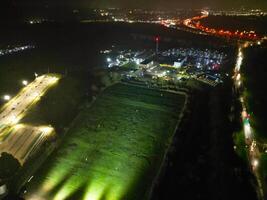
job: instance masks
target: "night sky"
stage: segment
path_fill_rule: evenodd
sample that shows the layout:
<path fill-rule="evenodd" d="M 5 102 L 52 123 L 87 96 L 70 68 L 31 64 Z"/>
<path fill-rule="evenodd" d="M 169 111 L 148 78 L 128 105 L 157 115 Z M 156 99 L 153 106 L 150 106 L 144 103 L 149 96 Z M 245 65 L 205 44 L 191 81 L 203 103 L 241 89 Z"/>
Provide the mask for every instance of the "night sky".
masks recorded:
<path fill-rule="evenodd" d="M 84 8 L 101 7 L 120 7 L 143 8 L 143 7 L 147 8 L 160 9 L 165 8 L 163 9 L 174 8 L 200 8 L 204 7 L 215 8 L 239 8 L 242 6 L 249 8 L 258 8 L 267 9 L 267 0 L 9 0 L 21 5 L 25 4 L 30 5 L 34 5 L 32 4 L 38 5 L 61 6 L 67 6 Z"/>

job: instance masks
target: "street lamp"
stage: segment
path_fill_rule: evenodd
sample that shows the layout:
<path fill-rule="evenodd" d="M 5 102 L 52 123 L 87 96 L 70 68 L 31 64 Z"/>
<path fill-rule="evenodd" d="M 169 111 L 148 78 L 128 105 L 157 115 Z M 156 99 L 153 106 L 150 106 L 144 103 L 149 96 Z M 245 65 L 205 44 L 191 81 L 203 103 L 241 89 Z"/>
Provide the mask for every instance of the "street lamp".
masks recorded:
<path fill-rule="evenodd" d="M 4 95 L 3 98 L 5 101 L 9 101 L 11 99 L 10 95 Z"/>
<path fill-rule="evenodd" d="M 256 159 L 252 161 L 254 162 L 252 164 L 255 169 L 259 164 L 259 161 Z"/>
<path fill-rule="evenodd" d="M 24 86 L 28 85 L 28 81 L 27 80 L 23 80 L 22 83 Z"/>

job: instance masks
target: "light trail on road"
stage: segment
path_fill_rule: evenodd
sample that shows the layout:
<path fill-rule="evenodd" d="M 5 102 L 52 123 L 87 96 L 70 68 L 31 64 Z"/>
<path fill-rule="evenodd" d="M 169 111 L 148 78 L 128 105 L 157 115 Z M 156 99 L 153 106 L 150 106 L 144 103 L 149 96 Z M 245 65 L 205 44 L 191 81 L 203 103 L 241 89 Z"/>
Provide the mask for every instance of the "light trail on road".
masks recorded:
<path fill-rule="evenodd" d="M 204 32 L 210 35 L 213 35 L 221 37 L 232 38 L 243 40 L 256 41 L 260 41 L 265 37 L 259 37 L 253 30 L 249 31 L 241 31 L 237 30 L 233 31 L 220 29 L 212 28 L 205 26 L 201 24 L 201 20 L 209 17 L 209 12 L 207 11 L 202 11 L 200 15 L 187 19 L 184 20 L 183 23 L 184 26 L 189 28 L 192 29 L 197 30 L 200 32 Z"/>
<path fill-rule="evenodd" d="M 240 102 L 242 106 L 242 110 L 241 117 L 243 125 L 243 130 L 245 138 L 245 142 L 249 149 L 248 153 L 247 153 L 251 169 L 255 176 L 257 180 L 258 186 L 258 193 L 259 199 L 264 199 L 264 191 L 263 185 L 261 181 L 259 169 L 260 162 L 259 164 L 260 156 L 260 151 L 258 147 L 257 142 L 250 123 L 250 116 L 248 113 L 246 105 L 246 100 L 242 95 L 240 98 Z M 236 65 L 234 69 L 234 77 L 233 75 L 235 89 L 242 92 L 242 88 L 241 86 L 243 82 L 240 71 L 244 60 L 243 49 L 248 47 L 249 43 L 247 41 L 246 43 L 240 46 L 238 50 L 238 53 Z"/>
<path fill-rule="evenodd" d="M 244 57 L 243 54 L 242 49 L 240 46 L 238 50 L 238 54 L 235 70 L 236 72 L 240 72 L 240 69 L 243 62 Z M 239 79 L 241 78 L 236 78 Z"/>

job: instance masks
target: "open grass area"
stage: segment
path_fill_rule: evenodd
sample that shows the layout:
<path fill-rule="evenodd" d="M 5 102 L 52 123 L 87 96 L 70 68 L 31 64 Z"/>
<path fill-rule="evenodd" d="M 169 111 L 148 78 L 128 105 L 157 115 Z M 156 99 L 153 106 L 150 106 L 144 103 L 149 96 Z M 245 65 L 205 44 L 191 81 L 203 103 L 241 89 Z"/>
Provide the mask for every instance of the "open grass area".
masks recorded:
<path fill-rule="evenodd" d="M 105 199 L 109 200 L 130 199 L 145 199 L 148 191 L 158 170 L 163 160 L 164 154 L 171 141 L 180 115 L 183 109 L 186 99 L 185 95 L 159 91 L 140 87 L 121 84 L 117 84 L 105 90 L 97 99 L 92 106 L 85 109 L 78 118 L 74 126 L 69 132 L 58 151 L 53 154 L 26 187 L 28 192 L 25 197 L 27 200 L 40 199 L 52 200 L 76 199 L 92 200 Z"/>

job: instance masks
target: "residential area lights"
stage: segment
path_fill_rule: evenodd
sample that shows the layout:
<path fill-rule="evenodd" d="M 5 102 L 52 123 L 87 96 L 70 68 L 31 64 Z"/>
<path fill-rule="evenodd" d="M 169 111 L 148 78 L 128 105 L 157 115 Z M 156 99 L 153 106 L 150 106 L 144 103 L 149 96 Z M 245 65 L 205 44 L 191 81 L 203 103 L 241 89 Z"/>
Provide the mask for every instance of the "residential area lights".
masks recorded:
<path fill-rule="evenodd" d="M 36 47 L 32 45 L 28 45 L 24 46 L 20 46 L 12 47 L 13 48 L 9 47 L 5 49 L 0 49 L 0 56 L 8 55 L 19 52 L 27 50 L 33 49 Z"/>

